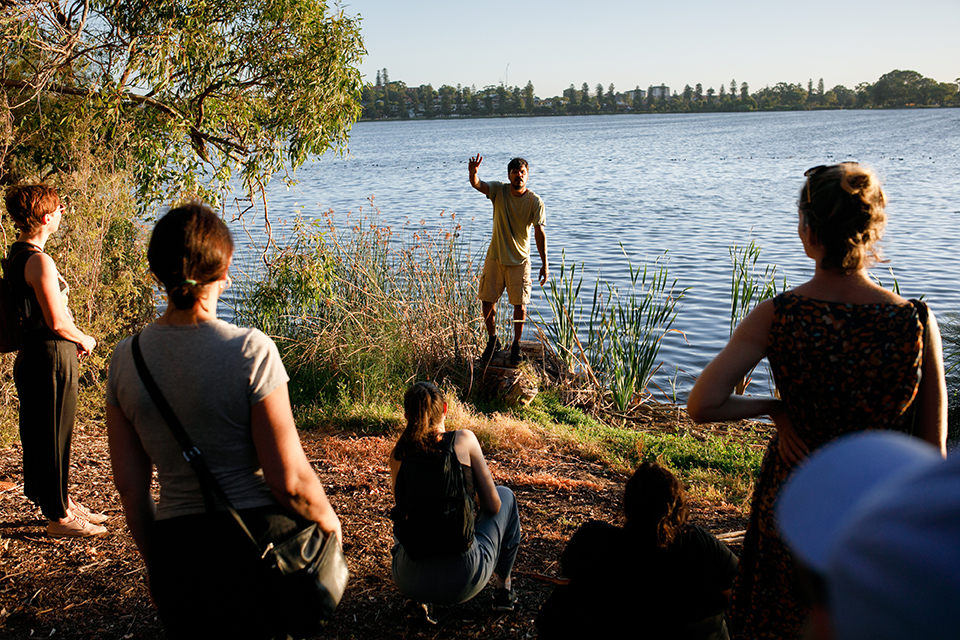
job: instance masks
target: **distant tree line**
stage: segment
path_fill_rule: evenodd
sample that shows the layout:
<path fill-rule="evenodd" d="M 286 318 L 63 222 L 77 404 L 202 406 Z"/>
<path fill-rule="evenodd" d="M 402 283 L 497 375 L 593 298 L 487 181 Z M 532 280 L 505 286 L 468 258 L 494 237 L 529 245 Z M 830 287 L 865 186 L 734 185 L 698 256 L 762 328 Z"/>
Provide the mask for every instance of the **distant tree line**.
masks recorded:
<path fill-rule="evenodd" d="M 826 89 L 822 77 L 815 85 L 811 78 L 806 84 L 781 82 L 751 93 L 747 82 L 738 84 L 735 80 L 704 91 L 701 83 L 686 86 L 679 92 L 663 85 L 618 92 L 612 83 L 605 87 L 599 83 L 592 89 L 585 81 L 578 90 L 572 83 L 561 95 L 543 99 L 536 97 L 532 81 L 528 81 L 524 87 L 500 85 L 482 87 L 445 84 L 435 90 L 431 84 L 409 87 L 402 81 L 391 81 L 385 68 L 376 72 L 376 82 L 364 85 L 361 99 L 363 119 L 512 115 L 574 115 L 641 112 L 720 112 L 728 111 L 893 108 L 940 106 L 960 106 L 959 78 L 954 82 L 938 82 L 915 71 L 895 70 L 883 75 L 874 83 L 860 83 L 853 90 L 841 85 Z"/>

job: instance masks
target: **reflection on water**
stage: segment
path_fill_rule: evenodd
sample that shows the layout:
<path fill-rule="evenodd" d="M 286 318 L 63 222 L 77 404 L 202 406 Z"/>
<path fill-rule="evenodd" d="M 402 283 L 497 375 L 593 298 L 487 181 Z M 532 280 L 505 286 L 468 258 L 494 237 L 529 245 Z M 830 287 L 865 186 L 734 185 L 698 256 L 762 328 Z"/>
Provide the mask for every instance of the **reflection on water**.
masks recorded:
<path fill-rule="evenodd" d="M 936 313 L 960 309 L 960 280 L 955 252 L 960 244 L 960 207 L 956 187 L 960 168 L 960 109 L 900 111 L 847 111 L 733 114 L 642 115 L 359 123 L 353 129 L 348 157 L 327 156 L 300 169 L 298 185 L 289 189 L 276 180 L 268 191 L 271 215 L 275 221 L 291 220 L 299 211 L 308 219 L 332 208 L 338 220 L 345 221 L 347 212 L 369 211 L 371 195 L 386 224 L 451 228 L 454 212 L 474 253 L 483 254 L 490 234 L 491 205 L 467 184 L 467 158 L 478 152 L 485 156 L 479 173 L 483 180 L 506 180 L 506 162 L 515 155 L 527 157 L 531 168 L 529 186 L 545 200 L 550 261 L 556 275 L 562 251 L 569 262 L 584 263 L 589 284 L 599 274 L 615 283 L 626 281 L 627 271 L 620 244 L 636 265 L 668 251 L 671 276 L 690 289 L 672 333 L 664 339 L 657 383 L 669 392 L 668 378 L 678 378 L 682 400 L 700 370 L 728 339 L 729 318 L 730 245 L 756 239 L 762 248 L 761 263 L 776 263 L 790 284 L 799 284 L 813 273 L 796 236 L 796 198 L 807 167 L 853 159 L 871 166 L 881 175 L 890 200 L 887 238 L 882 246 L 889 262 L 873 270 L 885 285 L 892 285 L 891 268 L 905 297 L 924 297 Z M 749 392 L 766 393 L 768 375 L 761 364 Z M 539 287 L 535 287 L 532 316 L 548 312 Z M 241 251 L 240 261 L 255 265 L 256 257 Z"/>

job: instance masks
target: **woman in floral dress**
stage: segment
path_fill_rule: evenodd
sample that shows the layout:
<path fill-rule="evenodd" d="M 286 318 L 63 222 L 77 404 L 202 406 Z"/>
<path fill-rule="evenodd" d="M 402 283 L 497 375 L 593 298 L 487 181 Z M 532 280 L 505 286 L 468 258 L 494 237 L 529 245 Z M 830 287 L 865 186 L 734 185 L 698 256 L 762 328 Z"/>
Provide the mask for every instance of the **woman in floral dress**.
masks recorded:
<path fill-rule="evenodd" d="M 778 536 L 773 508 L 779 489 L 793 467 L 815 449 L 846 433 L 871 429 L 891 429 L 911 433 L 938 446 L 945 453 L 946 425 L 946 392 L 939 330 L 933 314 L 919 301 L 909 301 L 877 285 L 869 276 L 868 267 L 879 257 L 876 245 L 885 227 L 885 196 L 874 173 L 853 162 L 810 169 L 800 194 L 798 232 L 807 256 L 816 262 L 813 279 L 758 306 L 742 321 L 728 344 L 704 370 L 689 397 L 688 410 L 694 421 L 703 422 L 770 416 L 777 430 L 768 446 L 755 489 L 728 621 L 733 638 L 799 638 L 807 614 L 795 578 L 793 561 Z M 768 358 L 780 398 L 737 396 L 731 390 L 764 357 Z"/>

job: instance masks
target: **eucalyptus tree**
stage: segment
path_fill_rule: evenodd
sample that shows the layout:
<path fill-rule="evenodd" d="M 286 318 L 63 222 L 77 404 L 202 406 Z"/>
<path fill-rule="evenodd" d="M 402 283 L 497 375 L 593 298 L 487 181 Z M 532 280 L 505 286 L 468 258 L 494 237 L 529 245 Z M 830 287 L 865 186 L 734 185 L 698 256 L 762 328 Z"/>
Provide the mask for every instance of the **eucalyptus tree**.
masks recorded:
<path fill-rule="evenodd" d="M 443 84 L 438 91 L 440 99 L 440 114 L 447 117 L 453 113 L 454 107 L 454 101 L 457 89 L 449 85 Z"/>
<path fill-rule="evenodd" d="M 501 82 L 496 88 L 495 92 L 498 100 L 497 111 L 500 115 L 506 115 L 509 106 L 508 101 L 508 91 L 506 86 Z"/>
<path fill-rule="evenodd" d="M 190 192 L 217 203 L 219 194 L 238 180 L 249 194 L 256 193 L 276 172 L 287 177 L 311 155 L 346 148 L 349 130 L 360 114 L 360 60 L 364 52 L 358 19 L 328 8 L 322 0 L 20 0 L 2 3 L 0 27 L 5 45 L 0 70 L 0 109 L 8 134 L 0 165 L 0 181 L 15 181 L 26 157 L 41 175 L 68 170 L 65 149 L 81 132 L 91 146 L 104 145 L 127 150 L 129 166 L 120 167 L 133 175 L 141 208 Z M 388 85 L 387 70 L 383 68 L 381 81 Z"/>
<path fill-rule="evenodd" d="M 422 104 L 425 117 L 431 118 L 436 115 L 434 104 L 436 96 L 436 93 L 431 84 L 428 84 L 419 86 L 418 93 L 419 102 Z"/>
<path fill-rule="evenodd" d="M 535 105 L 535 94 L 533 82 L 529 80 L 528 81 L 523 90 L 523 108 L 526 113 L 532 113 Z"/>

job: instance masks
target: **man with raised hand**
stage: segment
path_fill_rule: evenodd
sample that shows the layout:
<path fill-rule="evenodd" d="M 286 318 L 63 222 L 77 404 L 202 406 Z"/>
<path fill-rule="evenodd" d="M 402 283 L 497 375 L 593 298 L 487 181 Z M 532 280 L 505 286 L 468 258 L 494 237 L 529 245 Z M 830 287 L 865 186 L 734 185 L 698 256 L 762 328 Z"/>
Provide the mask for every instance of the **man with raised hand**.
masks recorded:
<path fill-rule="evenodd" d="M 479 154 L 469 160 L 469 183 L 493 202 L 493 231 L 480 282 L 478 297 L 482 303 L 482 312 L 489 340 L 480 359 L 487 363 L 501 346 L 496 336 L 495 316 L 497 303 L 506 288 L 510 304 L 514 305 L 514 339 L 511 347 L 510 364 L 515 365 L 520 362 L 520 340 L 532 286 L 529 249 L 529 230 L 533 226 L 537 248 L 542 264 L 539 274 L 539 283 L 544 286 L 548 277 L 548 268 L 544 205 L 542 199 L 526 187 L 529 171 L 527 160 L 517 157 L 509 161 L 507 168 L 509 183 L 485 182 L 478 178 L 478 169 L 483 159 Z"/>

